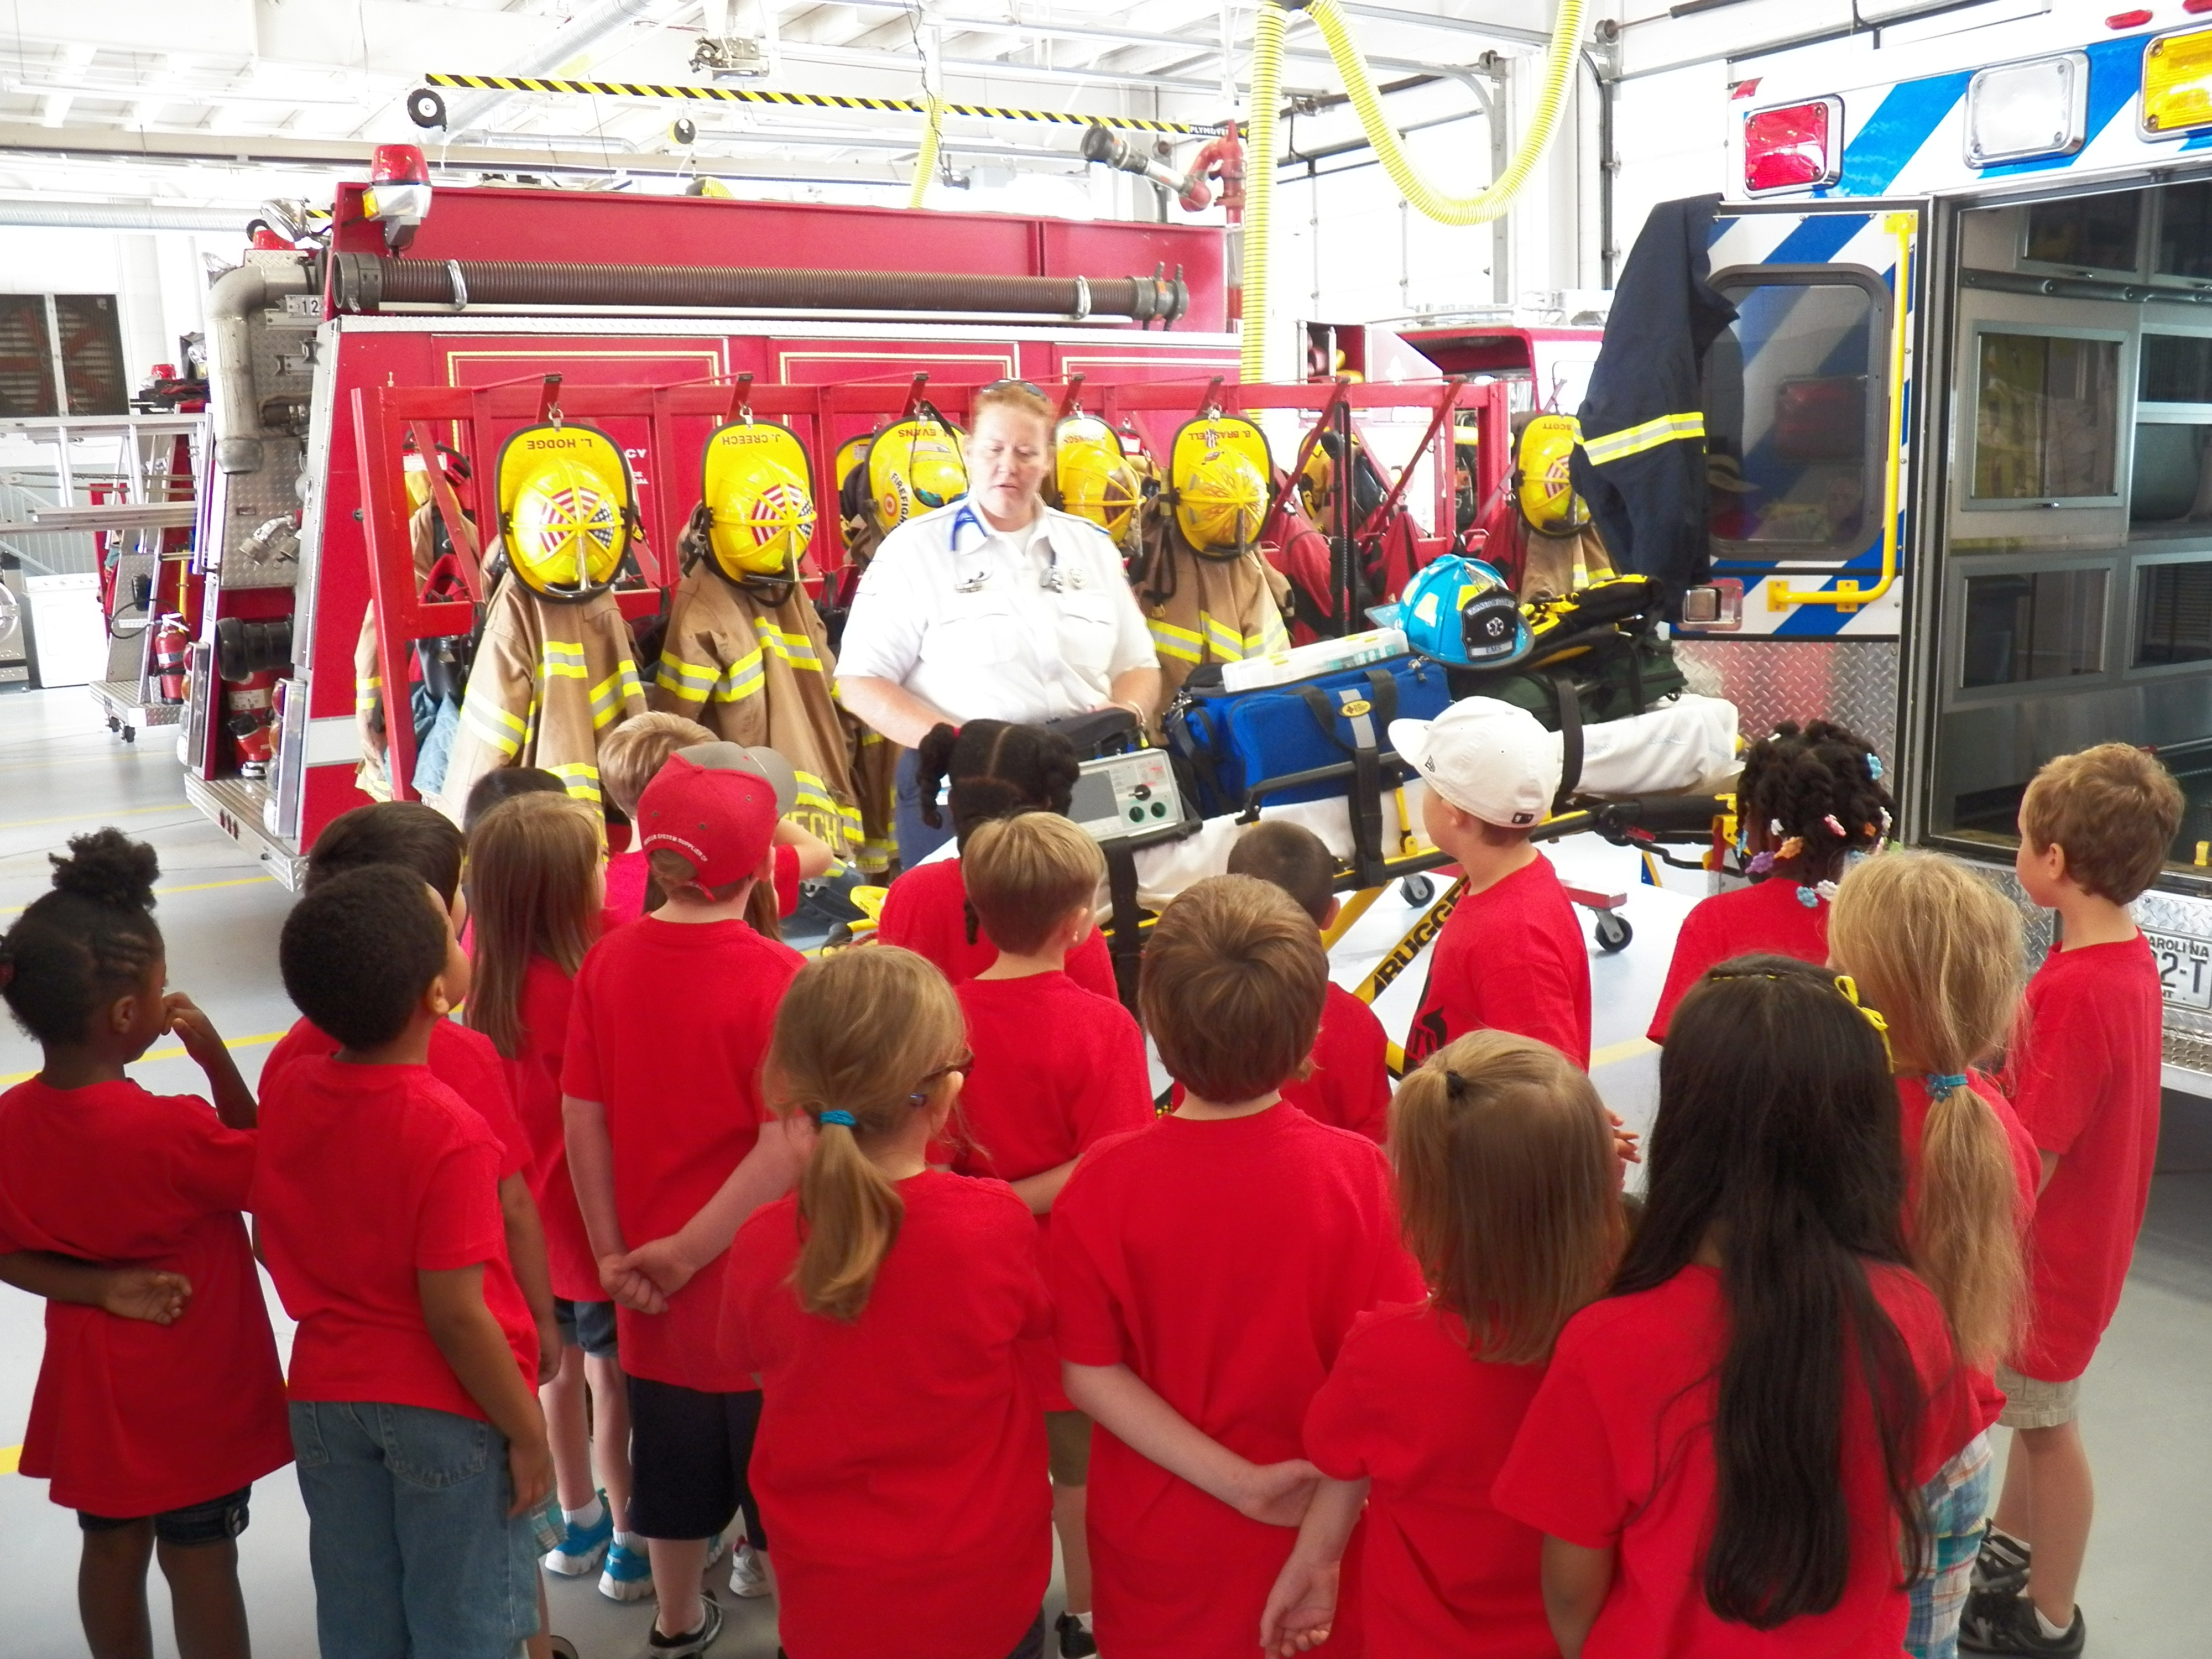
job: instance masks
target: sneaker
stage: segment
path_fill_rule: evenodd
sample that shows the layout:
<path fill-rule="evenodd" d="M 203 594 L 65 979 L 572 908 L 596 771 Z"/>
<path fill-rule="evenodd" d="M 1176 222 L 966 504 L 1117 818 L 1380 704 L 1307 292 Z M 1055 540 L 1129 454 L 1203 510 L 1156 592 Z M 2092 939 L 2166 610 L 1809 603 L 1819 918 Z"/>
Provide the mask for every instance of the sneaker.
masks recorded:
<path fill-rule="evenodd" d="M 748 1541 L 740 1541 L 732 1553 L 729 1589 L 733 1595 L 742 1599 L 757 1599 L 772 1594 L 765 1563 Z"/>
<path fill-rule="evenodd" d="M 616 1538 L 611 1541 L 598 1587 L 601 1595 L 617 1602 L 629 1602 L 653 1598 L 654 1594 L 649 1558 L 644 1549 L 632 1551 Z"/>
<path fill-rule="evenodd" d="M 2001 1531 L 1992 1525 L 1987 1528 L 1973 1565 L 1971 1582 L 1973 1590 L 1990 1590 L 2017 1595 L 2027 1584 L 2031 1562 L 2031 1547 L 2026 1542 Z"/>
<path fill-rule="evenodd" d="M 1961 1651 L 2004 1656 L 2026 1656 L 2029 1659 L 2075 1659 L 2085 1650 L 2086 1620 L 2077 1606 L 2069 1629 L 2057 1638 L 2044 1637 L 2033 1602 L 2021 1596 L 1978 1591 L 1971 1593 L 1961 1620 L 1958 1641 Z"/>
<path fill-rule="evenodd" d="M 725 1533 L 718 1532 L 708 1538 L 705 1564 L 702 1571 L 711 1569 L 720 1559 L 726 1547 L 727 1542 Z"/>
<path fill-rule="evenodd" d="M 586 1528 L 564 1518 L 562 1541 L 541 1558 L 545 1571 L 563 1577 L 584 1576 L 599 1566 L 613 1540 L 611 1510 L 601 1494 L 599 1519 L 595 1525 Z"/>
<path fill-rule="evenodd" d="M 1076 1614 L 1063 1613 L 1056 1620 L 1057 1650 L 1062 1659 L 1091 1659 L 1099 1652 L 1095 1638 Z"/>
<path fill-rule="evenodd" d="M 704 1615 L 699 1626 L 686 1634 L 675 1637 L 662 1636 L 656 1626 L 649 1634 L 646 1659 L 693 1659 L 706 1653 L 720 1634 L 724 1619 L 722 1606 L 710 1595 L 702 1595 L 701 1602 Z"/>

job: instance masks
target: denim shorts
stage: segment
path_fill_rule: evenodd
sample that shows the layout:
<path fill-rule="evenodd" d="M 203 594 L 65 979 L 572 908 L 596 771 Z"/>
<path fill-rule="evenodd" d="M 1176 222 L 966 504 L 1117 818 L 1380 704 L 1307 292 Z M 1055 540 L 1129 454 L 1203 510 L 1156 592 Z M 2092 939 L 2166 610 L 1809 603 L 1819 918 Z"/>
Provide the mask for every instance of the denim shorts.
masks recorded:
<path fill-rule="evenodd" d="M 616 1358 L 617 1351 L 616 1320 L 612 1301 L 577 1301 L 556 1297 L 553 1303 L 556 1322 L 565 1345 L 580 1346 L 589 1358 Z"/>
<path fill-rule="evenodd" d="M 1986 1431 L 1973 1440 L 1921 1489 L 1920 1498 L 1929 1535 L 1928 1568 L 1910 1586 L 1911 1615 L 1905 1644 L 1914 1659 L 1955 1659 L 1959 1629 L 1990 1499 L 1993 1452 Z"/>
<path fill-rule="evenodd" d="M 250 1486 L 196 1504 L 158 1513 L 150 1516 L 157 1541 L 172 1547 L 190 1547 L 228 1542 L 241 1534 L 250 1522 Z M 78 1520 L 81 1529 L 89 1534 L 121 1530 L 149 1517 L 111 1517 L 79 1510 Z"/>
<path fill-rule="evenodd" d="M 507 1516 L 513 1496 L 505 1440 L 489 1423 L 438 1410 L 391 1403 L 295 1401 L 289 1407 L 297 1475 L 310 1519 L 310 1556 L 322 1659 L 510 1659 L 537 1629 L 538 1541 L 532 1516 Z"/>

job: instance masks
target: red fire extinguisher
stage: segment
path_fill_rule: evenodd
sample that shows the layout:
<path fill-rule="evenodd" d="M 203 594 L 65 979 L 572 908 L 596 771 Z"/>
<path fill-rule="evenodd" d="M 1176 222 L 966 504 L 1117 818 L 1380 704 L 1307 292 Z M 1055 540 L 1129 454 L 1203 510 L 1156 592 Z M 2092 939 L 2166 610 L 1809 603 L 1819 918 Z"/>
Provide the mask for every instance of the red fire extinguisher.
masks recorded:
<path fill-rule="evenodd" d="M 151 674 L 155 680 L 158 697 L 166 703 L 182 703 L 185 699 L 185 682 L 191 640 L 190 631 L 181 617 L 170 615 L 162 617 L 155 625 L 150 655 Z"/>
<path fill-rule="evenodd" d="M 276 684 L 290 670 L 290 625 L 289 618 L 258 623 L 225 617 L 216 624 L 217 672 L 223 683 L 225 727 L 231 736 L 238 774 L 246 778 L 264 777 L 276 750 Z"/>

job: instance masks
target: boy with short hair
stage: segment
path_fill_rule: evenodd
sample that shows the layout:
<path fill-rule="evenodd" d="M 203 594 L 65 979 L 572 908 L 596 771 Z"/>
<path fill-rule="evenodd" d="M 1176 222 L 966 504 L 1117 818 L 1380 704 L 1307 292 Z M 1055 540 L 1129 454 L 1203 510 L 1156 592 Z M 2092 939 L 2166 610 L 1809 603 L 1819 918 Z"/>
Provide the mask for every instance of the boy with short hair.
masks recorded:
<path fill-rule="evenodd" d="M 1154 1115 L 1143 1035 L 1121 1004 L 1079 986 L 1066 971 L 1067 955 L 1090 936 L 1105 861 L 1097 843 L 1067 818 L 1041 811 L 985 823 L 973 830 L 961 862 L 969 900 L 998 957 L 979 975 L 956 987 L 973 1054 L 958 1106 L 964 1131 L 952 1162 L 958 1173 L 1007 1180 L 1029 1206 L 1047 1244 L 1053 1205 L 1083 1157 L 1106 1137 L 1149 1126 Z M 1045 1403 L 1055 1523 L 1062 1549 L 1066 1607 L 1055 1632 L 1061 1659 L 1081 1659 L 1097 1651 L 1091 1633 L 1091 1589 L 1085 1516 L 1091 1425 L 1064 1395 L 1053 1344 L 1045 1339 L 1019 1345 Z"/>
<path fill-rule="evenodd" d="M 1434 945 L 1427 986 L 1404 1045 L 1406 1066 L 1411 1070 L 1452 1041 L 1474 1030 L 1493 1028 L 1546 1042 L 1586 1070 L 1590 1051 L 1591 998 L 1587 942 L 1551 863 L 1530 842 L 1530 832 L 1548 814 L 1563 776 L 1559 739 L 1526 711 L 1492 698 L 1470 697 L 1454 703 L 1433 721 L 1392 721 L 1391 747 L 1418 771 L 1425 787 L 1421 811 L 1425 834 L 1461 867 L 1465 887 Z"/>
<path fill-rule="evenodd" d="M 1386 1138 L 1388 1109 L 1391 1097 L 1387 1034 L 1370 1006 L 1331 980 L 1312 1056 L 1312 1075 L 1283 1085 L 1283 1097 L 1320 1121 L 1352 1130 L 1380 1145 Z M 1320 837 L 1302 825 L 1282 820 L 1263 821 L 1246 830 L 1231 848 L 1227 872 L 1250 875 L 1282 889 L 1310 915 L 1323 935 L 1341 908 L 1334 889 L 1338 861 Z"/>
<path fill-rule="evenodd" d="M 1423 1294 L 1420 1277 L 1400 1242 L 1386 1160 L 1371 1143 L 1282 1105 L 1281 1090 L 1313 1050 L 1328 971 L 1311 919 L 1278 889 L 1248 876 L 1202 880 L 1172 902 L 1157 922 L 1145 957 L 1139 1005 L 1165 1066 L 1186 1091 L 1180 1107 L 1151 1127 L 1100 1143 L 1085 1156 L 1055 1206 L 1050 1257 L 1066 1392 L 1097 1423 L 1089 1518 L 1100 1645 L 1112 1659 L 1177 1659 L 1253 1651 L 1263 1609 L 1319 1475 L 1300 1454 L 1304 1419 L 1357 1314 Z M 1326 1651 L 1360 1652 L 1357 1607 L 1347 1599 Z"/>
<path fill-rule="evenodd" d="M 2020 810 L 2016 874 L 2032 902 L 2057 912 L 2060 939 L 2026 990 L 2014 1068 L 2015 1110 L 2041 1149 L 2045 1175 L 2029 1232 L 2030 1308 L 2027 1340 L 1998 1376 L 2008 1401 L 2000 1421 L 2015 1431 L 1999 1504 L 1978 1559 L 1959 1644 L 1969 1652 L 2073 1656 L 2084 1650 L 2086 1623 L 2074 1599 L 2092 1521 L 2092 1475 L 2076 1420 L 2080 1382 L 2116 1309 L 2147 1205 L 2159 1133 L 2162 1039 L 2162 981 L 2150 950 L 2125 908 L 2153 884 L 2166 860 L 2185 807 L 2179 787 L 2149 752 L 2110 743 L 2051 761 L 2031 781 Z"/>
<path fill-rule="evenodd" d="M 650 915 L 601 936 L 575 977 L 562 1079 L 569 1169 L 602 1283 L 617 1304 L 618 1345 L 632 1410 L 631 1527 L 645 1538 L 659 1606 L 648 1650 L 672 1659 L 706 1652 L 720 1634 L 721 1606 L 699 1591 L 710 1540 L 744 1506 L 753 1553 L 768 1548 L 744 1476 L 761 1408 L 753 1377 L 723 1361 L 718 1332 L 726 1252 L 740 1224 L 794 1185 L 805 1148 L 763 1101 L 761 1074 L 780 1000 L 804 959 L 744 920 L 755 884 L 769 879 L 774 829 L 796 789 L 790 767 L 775 751 L 716 742 L 677 750 L 636 802 L 640 844 L 667 900 Z M 732 1567 L 732 1589 L 742 1595 L 768 1593 L 764 1561 L 743 1550 Z"/>
<path fill-rule="evenodd" d="M 413 1650 L 501 1659 L 538 1629 L 537 1518 L 551 1487 L 551 1461 L 535 1392 L 538 1353 L 532 1318 L 508 1266 L 496 1188 L 502 1152 L 486 1124 L 427 1065 L 432 1036 L 467 989 L 468 967 L 436 895 L 405 868 L 379 865 L 318 882 L 287 918 L 279 951 L 287 994 L 337 1045 L 334 1053 L 305 1052 L 262 1091 L 259 1149 L 251 1200 L 269 1273 L 298 1328 L 289 1370 L 291 1427 L 310 1534 L 320 1650 L 330 1659 L 372 1659 Z M 497 1455 L 484 1457 L 483 1423 L 500 1436 Z"/>

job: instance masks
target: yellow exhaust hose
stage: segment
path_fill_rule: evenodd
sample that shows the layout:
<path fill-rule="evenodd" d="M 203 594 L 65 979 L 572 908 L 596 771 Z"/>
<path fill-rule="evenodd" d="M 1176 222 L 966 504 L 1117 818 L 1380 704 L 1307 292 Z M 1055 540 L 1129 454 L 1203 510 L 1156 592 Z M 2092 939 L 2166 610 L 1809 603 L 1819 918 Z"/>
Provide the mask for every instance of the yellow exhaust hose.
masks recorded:
<path fill-rule="evenodd" d="M 1267 266 L 1270 214 L 1274 179 L 1280 68 L 1285 23 L 1282 8 L 1273 0 L 1263 0 L 1255 15 L 1250 118 L 1245 140 L 1247 161 L 1243 228 L 1242 343 L 1240 380 L 1248 385 L 1263 382 L 1267 377 L 1265 349 L 1268 300 Z"/>
<path fill-rule="evenodd" d="M 941 111 L 939 99 L 933 92 L 926 93 L 927 106 L 927 123 L 918 156 L 908 206 L 911 209 L 921 208 L 937 168 L 941 127 Z"/>

